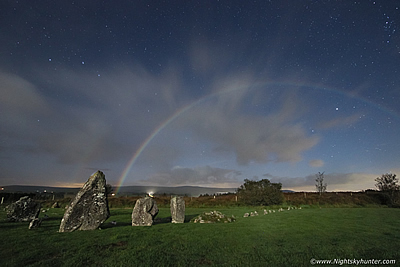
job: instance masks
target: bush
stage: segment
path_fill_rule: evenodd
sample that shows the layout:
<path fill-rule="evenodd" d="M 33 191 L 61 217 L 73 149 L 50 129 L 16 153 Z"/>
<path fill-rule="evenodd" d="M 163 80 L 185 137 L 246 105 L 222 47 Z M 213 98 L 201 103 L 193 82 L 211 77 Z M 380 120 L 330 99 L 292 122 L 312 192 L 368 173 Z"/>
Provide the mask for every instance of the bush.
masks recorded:
<path fill-rule="evenodd" d="M 376 183 L 375 185 L 382 193 L 386 203 L 384 204 L 387 204 L 393 207 L 399 207 L 400 205 L 400 187 L 398 184 L 398 178 L 396 178 L 396 174 L 386 173 L 375 179 Z"/>
<path fill-rule="evenodd" d="M 281 183 L 272 183 L 267 179 L 263 179 L 259 181 L 255 181 L 244 179 L 245 183 L 237 189 L 238 196 L 240 201 L 247 205 L 255 206 L 260 205 L 268 206 L 271 205 L 278 205 L 282 204 L 284 199 L 283 195 L 281 191 L 282 185 Z"/>

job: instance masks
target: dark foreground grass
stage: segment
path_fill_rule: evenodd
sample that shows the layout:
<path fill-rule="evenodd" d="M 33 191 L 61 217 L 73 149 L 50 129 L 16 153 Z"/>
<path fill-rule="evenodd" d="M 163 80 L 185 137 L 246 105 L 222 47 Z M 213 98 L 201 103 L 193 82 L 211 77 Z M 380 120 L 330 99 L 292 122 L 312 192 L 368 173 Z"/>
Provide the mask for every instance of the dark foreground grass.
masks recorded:
<path fill-rule="evenodd" d="M 399 229 L 400 209 L 378 208 L 341 208 L 292 210 L 263 215 L 262 209 L 237 207 L 217 209 L 225 214 L 237 216 L 237 222 L 226 224 L 195 224 L 191 223 L 177 224 L 169 223 L 169 208 L 160 209 L 158 222 L 151 227 L 130 227 L 131 209 L 112 209 L 110 219 L 103 225 L 101 230 L 57 233 L 63 213 L 62 209 L 50 209 L 47 213 L 49 218 L 44 220 L 40 228 L 28 231 L 28 223 L 13 223 L 5 222 L 5 212 L 0 212 L 0 266 L 206 266 L 210 265 L 227 266 L 310 266 L 310 259 L 393 259 L 400 263 L 400 234 Z M 205 211 L 213 210 L 208 208 L 186 208 L 186 221 Z M 243 213 L 257 210 L 260 215 L 256 217 L 243 218 Z M 118 225 L 109 224 L 115 220 Z"/>

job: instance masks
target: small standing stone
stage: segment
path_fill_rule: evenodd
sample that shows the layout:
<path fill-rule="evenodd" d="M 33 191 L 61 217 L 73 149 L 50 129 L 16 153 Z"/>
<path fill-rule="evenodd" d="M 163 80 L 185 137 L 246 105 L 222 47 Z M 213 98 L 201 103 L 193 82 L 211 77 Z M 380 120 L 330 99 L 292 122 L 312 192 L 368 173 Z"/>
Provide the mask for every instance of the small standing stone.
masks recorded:
<path fill-rule="evenodd" d="M 9 205 L 7 209 L 7 220 L 15 222 L 28 221 L 38 218 L 40 212 L 41 204 L 36 202 L 32 199 L 28 197 L 30 196 L 25 196 L 23 197 L 22 197 L 17 201 Z"/>
<path fill-rule="evenodd" d="M 185 217 L 185 202 L 183 198 L 183 197 L 176 196 L 171 199 L 170 211 L 171 210 L 172 223 L 184 223 Z"/>
<path fill-rule="evenodd" d="M 106 182 L 105 175 L 100 171 L 96 171 L 88 180 L 65 211 L 63 218 L 61 222 L 59 232 L 71 232 L 77 230 L 93 230 L 98 228 L 110 215 L 106 191 Z"/>
<path fill-rule="evenodd" d="M 152 197 L 148 196 L 145 197 L 137 200 L 134 208 L 132 214 L 132 226 L 151 226 L 153 223 L 155 218 L 159 211 L 157 205 L 155 201 Z"/>

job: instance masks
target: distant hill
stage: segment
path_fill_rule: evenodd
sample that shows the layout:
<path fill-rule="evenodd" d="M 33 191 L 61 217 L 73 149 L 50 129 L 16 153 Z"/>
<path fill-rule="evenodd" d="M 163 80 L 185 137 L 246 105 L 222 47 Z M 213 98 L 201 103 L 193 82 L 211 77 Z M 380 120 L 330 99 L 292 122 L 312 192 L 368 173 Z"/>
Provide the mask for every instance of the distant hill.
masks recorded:
<path fill-rule="evenodd" d="M 153 192 L 155 194 L 173 194 L 193 196 L 197 196 L 207 194 L 211 195 L 215 194 L 232 193 L 236 192 L 236 188 L 214 188 L 206 187 L 188 186 L 170 187 L 148 186 L 125 186 L 121 187 L 118 193 L 120 195 L 129 194 L 129 193 L 133 194 L 137 194 Z"/>
<path fill-rule="evenodd" d="M 148 186 L 123 186 L 118 190 L 118 195 L 132 195 L 145 194 L 151 192 L 154 194 L 173 194 L 193 196 L 198 196 L 201 194 L 207 194 L 211 195 L 215 194 L 232 193 L 236 192 L 236 188 L 214 188 L 206 187 L 188 186 L 170 187 Z M 3 192 L 8 192 L 17 193 L 15 192 L 24 193 L 77 193 L 80 188 L 51 187 L 45 186 L 33 186 L 13 185 L 8 186 L 3 186 Z M 114 194 L 117 190 L 114 186 Z"/>
<path fill-rule="evenodd" d="M 291 190 L 280 190 L 284 193 L 295 193 L 295 191 Z"/>
<path fill-rule="evenodd" d="M 60 187 L 40 186 L 35 186 L 15 185 L 11 185 L 7 186 L 3 186 L 1 187 L 3 192 L 14 193 L 45 193 L 43 192 L 50 193 L 76 193 L 81 189 L 79 188 L 72 188 Z"/>
<path fill-rule="evenodd" d="M 181 195 L 196 196 L 208 194 L 209 195 L 229 193 L 235 193 L 237 188 L 213 188 L 209 187 L 187 186 L 170 187 L 150 186 L 123 186 L 118 190 L 118 195 L 136 195 L 145 194 L 151 192 L 154 194 L 168 194 L 166 195 L 174 194 Z M 4 188 L 2 192 L 21 193 L 66 193 L 75 194 L 81 189 L 79 188 L 53 187 L 43 186 L 34 186 L 14 185 L 1 187 Z M 287 190 L 282 190 L 282 192 L 287 193 L 292 193 L 295 191 Z M 114 194 L 117 190 L 114 186 Z"/>

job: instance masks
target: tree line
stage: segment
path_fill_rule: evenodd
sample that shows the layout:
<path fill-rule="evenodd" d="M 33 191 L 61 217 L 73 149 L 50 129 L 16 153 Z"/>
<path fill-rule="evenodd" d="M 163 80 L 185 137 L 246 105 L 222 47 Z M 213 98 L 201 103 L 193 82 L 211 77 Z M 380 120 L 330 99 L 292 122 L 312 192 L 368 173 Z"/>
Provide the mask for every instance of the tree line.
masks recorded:
<path fill-rule="evenodd" d="M 264 179 L 257 181 L 245 179 L 243 184 L 237 190 L 238 197 L 242 203 L 251 206 L 260 206 L 279 205 L 283 203 L 284 199 L 282 191 L 282 183 L 272 183 L 269 179 Z M 375 186 L 384 199 L 384 204 L 393 207 L 400 207 L 400 187 L 398 184 L 398 178 L 396 178 L 396 174 L 386 173 L 375 179 Z M 327 190 L 327 183 L 324 182 L 324 172 L 317 172 L 315 181 L 316 191 L 321 195 Z"/>

